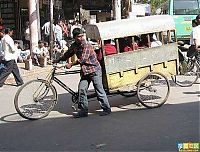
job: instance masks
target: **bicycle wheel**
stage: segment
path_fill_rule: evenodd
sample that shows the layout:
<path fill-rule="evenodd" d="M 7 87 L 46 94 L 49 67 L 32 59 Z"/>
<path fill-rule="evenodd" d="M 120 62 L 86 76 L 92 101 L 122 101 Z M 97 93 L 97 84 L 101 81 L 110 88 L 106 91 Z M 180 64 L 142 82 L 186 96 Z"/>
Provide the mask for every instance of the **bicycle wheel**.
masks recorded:
<path fill-rule="evenodd" d="M 57 93 L 55 89 L 52 85 L 46 84 L 48 83 L 44 80 L 33 80 L 26 83 L 20 87 L 15 96 L 14 101 L 15 108 L 16 110 L 19 114 L 21 116 L 24 118 L 31 120 L 34 120 L 43 118 L 48 115 L 53 108 L 57 100 Z"/>
<path fill-rule="evenodd" d="M 137 95 L 139 100 L 142 105 L 148 108 L 156 108 L 162 106 L 166 101 L 169 95 L 170 89 L 170 85 L 168 80 L 163 74 L 155 72 L 151 72 L 153 73 L 150 73 L 145 76 L 139 81 L 137 91 Z"/>
<path fill-rule="evenodd" d="M 187 87 L 191 86 L 198 80 L 198 76 L 199 68 L 197 64 L 193 60 L 189 60 L 188 63 L 186 63 L 182 62 L 179 67 L 179 74 L 174 76 L 172 76 L 172 80 L 179 86 L 183 87 Z"/>

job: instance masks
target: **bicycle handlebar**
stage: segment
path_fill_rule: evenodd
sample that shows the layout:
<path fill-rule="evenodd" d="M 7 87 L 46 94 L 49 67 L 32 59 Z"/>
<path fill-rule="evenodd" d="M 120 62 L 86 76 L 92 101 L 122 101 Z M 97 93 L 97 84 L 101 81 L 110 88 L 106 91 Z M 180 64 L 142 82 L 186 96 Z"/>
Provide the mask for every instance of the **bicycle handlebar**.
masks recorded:
<path fill-rule="evenodd" d="M 54 73 L 57 75 L 73 74 L 80 73 L 80 70 L 70 70 L 65 68 L 64 70 L 65 71 L 59 72 Z M 65 64 L 61 64 L 56 63 L 52 64 L 52 65 L 54 69 L 54 70 L 63 68 L 64 67 L 65 67 Z"/>
<path fill-rule="evenodd" d="M 51 65 L 54 67 L 52 68 L 60 68 L 65 67 L 65 64 L 61 64 L 55 63 Z"/>

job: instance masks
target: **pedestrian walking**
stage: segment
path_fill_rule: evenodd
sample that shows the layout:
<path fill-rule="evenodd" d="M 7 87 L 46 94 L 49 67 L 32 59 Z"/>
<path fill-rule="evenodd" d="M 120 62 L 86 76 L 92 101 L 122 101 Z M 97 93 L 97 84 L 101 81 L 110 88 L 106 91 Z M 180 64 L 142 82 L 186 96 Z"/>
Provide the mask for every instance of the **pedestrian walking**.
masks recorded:
<path fill-rule="evenodd" d="M 42 27 L 42 36 L 44 41 L 49 43 L 47 44 L 50 44 L 50 21 L 46 21 L 44 25 Z M 52 26 L 53 30 L 55 27 L 55 26 L 53 23 Z"/>
<path fill-rule="evenodd" d="M 0 65 L 2 62 L 2 60 L 4 52 L 3 52 L 2 48 L 2 44 L 1 40 L 4 35 L 4 33 L 0 32 Z"/>
<path fill-rule="evenodd" d="M 2 88 L 4 84 L 4 83 L 8 76 L 12 73 L 14 76 L 17 86 L 19 86 L 23 84 L 24 83 L 20 75 L 20 73 L 17 65 L 16 60 L 17 57 L 15 48 L 13 39 L 11 37 L 13 34 L 13 30 L 9 28 L 6 28 L 5 30 L 5 34 L 1 40 L 2 44 L 3 57 L 2 62 L 4 64 L 5 68 L 1 71 L 0 76 L 0 88 Z"/>
<path fill-rule="evenodd" d="M 73 36 L 75 40 L 75 41 L 71 46 L 69 49 L 57 62 L 61 61 L 65 61 L 69 58 L 75 54 L 76 54 L 77 58 L 79 59 L 72 63 L 68 63 L 66 64 L 66 68 L 70 68 L 74 65 L 80 64 L 81 68 L 81 77 L 78 88 L 78 96 L 79 94 L 78 101 L 78 106 L 79 110 L 78 112 L 74 112 L 73 115 L 75 118 L 86 117 L 88 116 L 88 104 L 87 93 L 90 82 L 92 81 L 97 97 L 97 98 L 103 111 L 99 114 L 102 116 L 107 115 L 111 113 L 111 109 L 102 83 L 102 72 L 100 64 L 97 59 L 96 53 L 95 52 L 91 44 L 84 38 L 84 34 L 83 30 L 79 28 L 75 28 L 73 31 Z"/>
<path fill-rule="evenodd" d="M 190 41 L 191 43 L 191 47 L 189 49 L 190 52 L 195 52 L 195 56 L 198 61 L 200 61 L 200 15 L 198 15 L 196 16 L 195 27 L 194 25 L 193 30 L 192 32 Z"/>

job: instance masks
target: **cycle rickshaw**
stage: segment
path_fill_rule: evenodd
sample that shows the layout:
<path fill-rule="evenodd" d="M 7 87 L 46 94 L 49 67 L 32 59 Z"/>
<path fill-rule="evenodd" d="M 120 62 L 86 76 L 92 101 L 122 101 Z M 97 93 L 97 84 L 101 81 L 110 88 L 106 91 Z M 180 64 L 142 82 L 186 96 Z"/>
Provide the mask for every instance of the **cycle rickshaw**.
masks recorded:
<path fill-rule="evenodd" d="M 126 96 L 132 96 L 137 95 L 140 103 L 147 108 L 156 108 L 162 106 L 166 101 L 170 92 L 170 84 L 167 78 L 177 74 L 179 61 L 178 58 L 178 53 L 175 32 L 175 26 L 173 18 L 168 15 L 161 15 L 159 16 L 150 16 L 131 19 L 127 19 L 104 22 L 86 26 L 86 35 L 88 39 L 96 42 L 94 46 L 95 46 L 103 56 L 101 63 L 103 68 L 103 82 L 107 94 L 116 93 Z M 42 118 L 48 115 L 53 108 L 58 98 L 56 89 L 52 83 L 54 81 L 58 83 L 72 95 L 72 101 L 75 105 L 77 102 L 77 93 L 69 88 L 66 84 L 63 83 L 55 76 L 60 74 L 56 72 L 56 68 L 55 66 L 45 80 L 42 79 L 32 80 L 20 87 L 15 96 L 15 100 L 14 101 L 17 112 L 23 117 L 32 120 Z M 156 47 L 137 48 L 133 46 L 133 51 L 125 52 L 121 51 L 121 40 L 125 37 L 131 38 L 131 41 L 135 46 L 136 38 L 144 34 L 147 35 L 148 42 L 150 42 L 150 34 L 152 34 L 163 44 Z M 115 43 L 117 50 L 116 54 L 105 56 L 104 41 L 108 39 L 112 39 Z M 65 74 L 69 74 L 74 72 L 67 71 Z M 91 96 L 95 98 L 95 95 Z"/>

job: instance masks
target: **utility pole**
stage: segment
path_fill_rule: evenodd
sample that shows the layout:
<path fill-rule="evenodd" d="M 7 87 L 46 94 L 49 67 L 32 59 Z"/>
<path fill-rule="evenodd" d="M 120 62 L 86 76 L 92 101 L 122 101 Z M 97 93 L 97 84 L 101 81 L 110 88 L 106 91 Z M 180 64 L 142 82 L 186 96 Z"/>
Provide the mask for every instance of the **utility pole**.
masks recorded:
<path fill-rule="evenodd" d="M 54 42 L 53 37 L 54 39 L 53 33 L 54 35 L 53 30 L 53 21 L 54 23 L 53 16 L 53 10 L 54 6 L 53 8 L 54 4 L 54 0 L 50 0 L 50 56 L 52 61 L 53 52 L 53 48 Z"/>
<path fill-rule="evenodd" d="M 37 9 L 39 4 L 39 0 L 29 0 L 29 21 L 30 37 L 30 47 L 31 55 L 33 50 L 33 49 L 38 46 L 38 27 L 39 29 L 38 24 L 38 12 L 39 10 Z M 31 56 L 27 63 L 25 63 L 25 68 L 29 70 L 33 69 L 32 68 L 32 61 Z"/>
<path fill-rule="evenodd" d="M 40 11 L 39 0 L 35 0 L 37 1 L 37 21 L 38 27 L 37 25 L 38 29 L 38 40 L 41 40 L 41 36 L 40 23 L 40 13 L 39 9 Z"/>
<path fill-rule="evenodd" d="M 114 20 L 120 20 L 121 18 L 121 0 L 113 0 L 113 5 L 112 3 L 113 9 L 113 16 Z"/>

